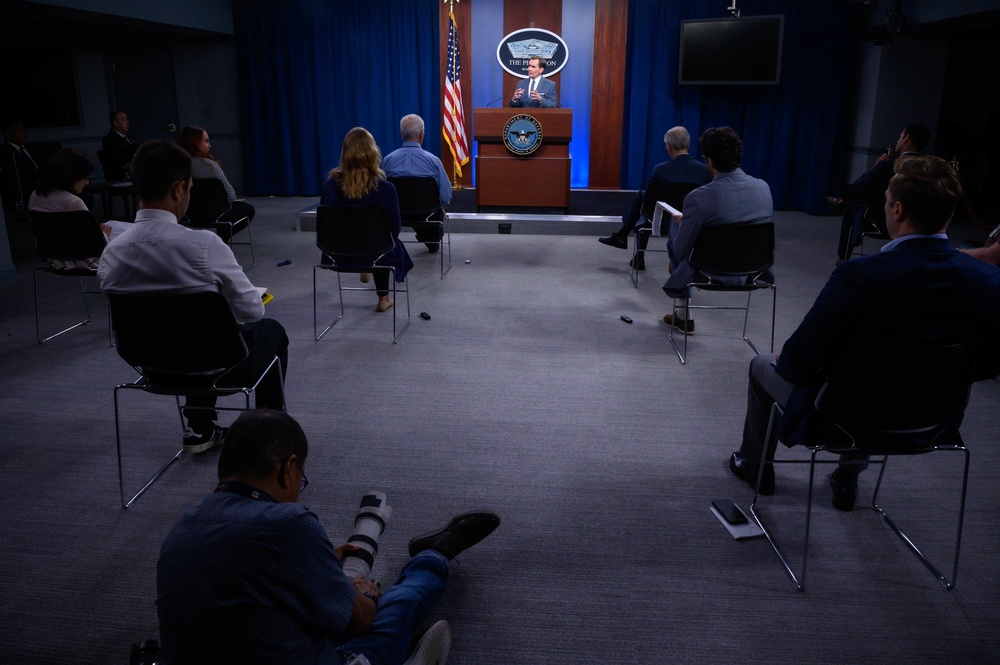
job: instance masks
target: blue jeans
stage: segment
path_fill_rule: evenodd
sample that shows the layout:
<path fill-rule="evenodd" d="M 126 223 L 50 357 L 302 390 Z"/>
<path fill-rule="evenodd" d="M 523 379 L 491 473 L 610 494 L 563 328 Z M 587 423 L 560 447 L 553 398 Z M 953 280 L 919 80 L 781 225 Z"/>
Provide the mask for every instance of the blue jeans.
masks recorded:
<path fill-rule="evenodd" d="M 344 642 L 342 647 L 352 652 L 363 654 L 374 665 L 400 665 L 405 660 L 415 628 L 427 618 L 443 594 L 449 577 L 449 564 L 447 558 L 433 550 L 426 550 L 419 553 L 408 562 L 393 585 L 386 590 L 378 602 L 374 622 L 367 631 Z"/>

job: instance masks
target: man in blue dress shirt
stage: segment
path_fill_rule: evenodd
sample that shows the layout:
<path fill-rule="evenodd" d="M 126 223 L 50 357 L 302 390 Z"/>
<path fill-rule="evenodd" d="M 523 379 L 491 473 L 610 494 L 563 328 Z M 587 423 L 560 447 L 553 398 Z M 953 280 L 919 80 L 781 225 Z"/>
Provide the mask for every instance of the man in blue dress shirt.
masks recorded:
<path fill-rule="evenodd" d="M 438 185 L 440 199 L 443 206 L 451 202 L 452 188 L 445 170 L 439 158 L 431 152 L 421 149 L 425 136 L 425 124 L 421 117 L 415 114 L 410 114 L 403 117 L 400 123 L 400 128 L 403 144 L 400 148 L 390 153 L 383 159 L 382 167 L 387 177 L 416 177 L 427 176 L 435 178 Z M 432 253 L 438 251 L 442 230 L 440 224 L 427 224 L 413 223 L 417 241 L 424 242 Z"/>

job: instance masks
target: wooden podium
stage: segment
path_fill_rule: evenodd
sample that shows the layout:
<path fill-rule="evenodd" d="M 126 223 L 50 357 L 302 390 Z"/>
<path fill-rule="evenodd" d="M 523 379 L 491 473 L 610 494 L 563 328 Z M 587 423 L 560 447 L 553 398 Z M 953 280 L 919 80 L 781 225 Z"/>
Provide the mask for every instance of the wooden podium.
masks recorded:
<path fill-rule="evenodd" d="M 474 108 L 474 138 L 478 142 L 476 196 L 476 206 L 535 207 L 569 207 L 571 159 L 568 146 L 572 136 L 572 109 L 516 108 Z M 508 150 L 503 141 L 504 129 L 510 118 L 518 115 L 529 115 L 535 118 L 542 128 L 542 142 L 536 151 L 527 156 L 516 156 Z"/>

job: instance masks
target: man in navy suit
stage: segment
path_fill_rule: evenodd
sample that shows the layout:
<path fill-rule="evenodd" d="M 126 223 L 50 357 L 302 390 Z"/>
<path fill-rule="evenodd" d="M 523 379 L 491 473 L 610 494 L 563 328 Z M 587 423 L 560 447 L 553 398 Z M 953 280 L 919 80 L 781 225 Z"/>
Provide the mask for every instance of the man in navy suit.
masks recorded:
<path fill-rule="evenodd" d="M 104 159 L 101 166 L 106 165 L 105 179 L 111 181 L 124 181 L 129 175 L 132 159 L 139 145 L 129 133 L 129 121 L 127 116 L 124 112 L 116 110 L 109 113 L 109 121 L 112 127 L 102 141 Z"/>
<path fill-rule="evenodd" d="M 655 183 L 672 184 L 689 184 L 698 187 L 706 184 L 712 180 L 712 174 L 707 165 L 697 160 L 688 152 L 690 145 L 690 134 L 683 126 L 675 126 L 666 132 L 663 140 L 671 160 L 657 165 L 646 185 L 647 190 Z M 645 190 L 639 190 L 622 219 L 622 227 L 607 237 L 598 238 L 600 243 L 623 249 L 628 247 L 628 236 L 636 226 L 641 218 L 641 211 Z M 638 256 L 638 270 L 644 270 L 644 258 L 642 252 Z M 643 224 L 649 224 L 651 220 L 643 220 Z M 644 240 L 648 240 L 648 236 L 644 236 Z"/>
<path fill-rule="evenodd" d="M 541 57 L 531 57 L 527 68 L 529 79 L 519 81 L 509 105 L 510 107 L 539 108 L 555 108 L 559 107 L 556 85 L 542 76 L 546 62 Z"/>
<path fill-rule="evenodd" d="M 730 457 L 731 472 L 752 486 L 756 484 L 759 463 L 765 444 L 771 460 L 778 440 L 765 441 L 769 415 L 773 402 L 785 407 L 779 430 L 781 441 L 790 446 L 807 442 L 806 433 L 814 420 L 812 406 L 833 363 L 851 338 L 877 349 L 899 342 L 970 343 L 978 348 L 974 379 L 979 380 L 996 376 L 1000 370 L 1000 269 L 956 251 L 945 232 L 962 196 L 958 174 L 948 162 L 934 156 L 917 156 L 897 160 L 885 195 L 884 214 L 891 241 L 877 254 L 858 257 L 839 264 L 801 324 L 786 342 L 780 355 L 760 354 L 751 361 L 748 400 L 742 447 Z M 856 499 L 859 465 L 842 464 L 830 477 L 835 508 L 852 511 Z M 774 493 L 773 465 L 765 466 L 760 493 Z"/>

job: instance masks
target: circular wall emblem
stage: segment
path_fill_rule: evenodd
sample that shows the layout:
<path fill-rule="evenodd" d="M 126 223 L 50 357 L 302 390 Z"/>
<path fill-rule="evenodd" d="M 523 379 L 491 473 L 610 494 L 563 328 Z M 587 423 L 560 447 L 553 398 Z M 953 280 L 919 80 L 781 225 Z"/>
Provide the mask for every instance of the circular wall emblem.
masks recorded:
<path fill-rule="evenodd" d="M 528 63 L 532 56 L 541 58 L 546 62 L 543 76 L 548 77 L 560 71 L 568 60 L 568 47 L 560 36 L 550 31 L 536 28 L 528 28 L 515 31 L 505 36 L 497 46 L 497 59 L 504 70 L 515 76 L 526 78 Z"/>
<path fill-rule="evenodd" d="M 508 150 L 516 155 L 525 156 L 535 152 L 540 146 L 542 142 L 542 129 L 540 124 L 533 116 L 521 114 L 511 117 L 505 125 L 503 139 L 504 143 Z"/>

